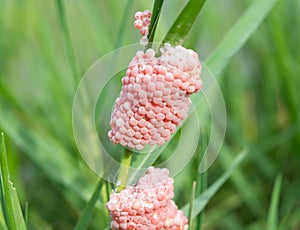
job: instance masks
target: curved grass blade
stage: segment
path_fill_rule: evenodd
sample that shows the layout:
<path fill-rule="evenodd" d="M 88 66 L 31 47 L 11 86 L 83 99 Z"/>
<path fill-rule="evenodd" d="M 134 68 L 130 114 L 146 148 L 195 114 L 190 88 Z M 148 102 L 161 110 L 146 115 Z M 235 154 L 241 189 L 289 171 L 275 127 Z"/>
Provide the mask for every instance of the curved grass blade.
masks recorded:
<path fill-rule="evenodd" d="M 177 18 L 167 34 L 163 41 L 163 43 L 169 43 L 174 46 L 182 44 L 185 38 L 188 34 L 192 27 L 204 4 L 206 0 L 190 0 L 186 5 Z"/>
<path fill-rule="evenodd" d="M 6 224 L 7 225 L 9 229 L 16 229 L 21 230 L 26 229 L 26 227 L 24 219 L 16 190 L 13 185 L 13 184 L 10 180 L 10 178 L 7 159 L 6 152 L 4 133 L 1 133 L 2 144 L 1 151 L 1 158 L 0 156 L 1 162 L 1 203 L 4 216 Z"/>
<path fill-rule="evenodd" d="M 269 230 L 274 230 L 278 229 L 278 205 L 280 196 L 280 192 L 282 180 L 282 175 L 278 175 L 276 178 L 275 183 L 273 189 L 271 201 L 268 214 L 267 221 L 267 225 L 266 229 Z"/>
<path fill-rule="evenodd" d="M 223 39 L 216 48 L 215 50 L 208 58 L 205 62 L 215 76 L 221 72 L 228 62 L 231 57 L 239 50 L 258 27 L 271 10 L 278 0 L 254 0 L 251 4 L 241 16 L 237 19 L 236 23 L 232 26 Z"/>
<path fill-rule="evenodd" d="M 245 149 L 239 153 L 233 162 L 230 168 L 212 185 L 203 193 L 198 196 L 194 201 L 194 205 L 192 214 L 192 218 L 195 218 L 205 207 L 210 200 L 220 188 L 227 180 L 231 175 L 235 168 L 239 166 L 242 161 L 246 156 L 249 150 Z M 183 211 L 185 215 L 188 215 L 189 205 L 190 204 L 186 204 L 181 210 Z"/>
<path fill-rule="evenodd" d="M 89 222 L 93 214 L 93 213 L 95 206 L 96 203 L 99 197 L 100 191 L 102 187 L 103 183 L 103 180 L 100 179 L 95 189 L 91 198 L 84 209 L 82 214 L 75 227 L 74 226 L 74 230 L 80 230 L 87 229 Z"/>

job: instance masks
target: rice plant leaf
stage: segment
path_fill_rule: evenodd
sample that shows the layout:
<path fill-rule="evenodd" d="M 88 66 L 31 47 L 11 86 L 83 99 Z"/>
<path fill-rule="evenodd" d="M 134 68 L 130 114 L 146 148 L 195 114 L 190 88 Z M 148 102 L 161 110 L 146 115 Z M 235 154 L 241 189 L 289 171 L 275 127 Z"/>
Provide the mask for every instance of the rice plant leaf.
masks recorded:
<path fill-rule="evenodd" d="M 230 168 L 212 185 L 195 199 L 194 204 L 193 211 L 191 216 L 194 218 L 202 211 L 210 200 L 221 187 L 228 179 L 231 175 L 235 168 L 239 166 L 242 161 L 246 156 L 249 150 L 245 149 L 244 148 L 237 156 L 233 162 Z M 188 215 L 189 205 L 190 204 L 186 204 L 182 209 L 182 210 L 186 216 Z"/>
<path fill-rule="evenodd" d="M 150 24 L 149 29 L 149 36 L 148 34 L 149 43 L 153 42 L 155 33 L 159 18 L 164 0 L 155 0 L 152 11 L 152 15 Z"/>
<path fill-rule="evenodd" d="M 3 230 L 7 230 L 7 228 L 5 224 L 5 222 L 4 224 L 2 218 L 0 221 L 0 229 Z"/>
<path fill-rule="evenodd" d="M 266 17 L 278 0 L 254 0 L 251 4 L 245 11 L 237 20 L 233 26 L 230 29 L 211 55 L 208 58 L 205 62 L 215 76 L 219 74 L 227 64 L 229 60 L 244 44 L 248 39 L 254 32 L 262 22 L 265 17 Z"/>
<path fill-rule="evenodd" d="M 280 197 L 280 193 L 282 180 L 282 175 L 278 175 L 276 178 L 272 193 L 272 196 L 270 205 L 267 220 L 267 230 L 276 230 L 278 227 L 278 205 Z"/>
<path fill-rule="evenodd" d="M 127 28 L 129 23 L 130 13 L 131 10 L 133 5 L 133 1 L 131 0 L 127 0 L 126 9 L 125 7 L 123 18 L 122 16 L 122 21 L 119 30 L 119 36 L 118 36 L 115 48 L 119 48 L 122 44 L 124 40 L 126 32 L 126 28 Z"/>
<path fill-rule="evenodd" d="M 100 179 L 91 197 L 83 211 L 81 216 L 76 225 L 74 228 L 74 230 L 80 230 L 87 229 L 89 222 L 93 214 L 93 213 L 95 206 L 96 203 L 99 197 L 100 192 L 103 184 L 103 180 Z"/>
<path fill-rule="evenodd" d="M 7 159 L 6 152 L 4 133 L 1 133 L 2 144 L 1 151 L 1 201 L 2 209 L 4 214 L 5 222 L 9 229 L 16 229 L 21 230 L 26 229 L 26 227 L 24 219 L 16 190 L 10 180 L 10 178 Z"/>
<path fill-rule="evenodd" d="M 90 33 L 91 33 L 92 39 L 94 41 L 99 53 L 102 55 L 114 49 L 114 44 L 105 27 L 106 23 L 101 15 L 97 6 L 97 2 L 93 1 L 79 1 L 78 4 L 80 4 L 80 8 L 82 8 L 82 10 L 87 20 Z"/>
<path fill-rule="evenodd" d="M 172 26 L 166 36 L 163 40 L 163 43 L 169 43 L 174 46 L 182 44 L 185 38 L 188 34 L 192 27 L 204 4 L 206 0 L 189 0 L 180 14 L 177 18 Z"/>
<path fill-rule="evenodd" d="M 72 70 L 75 81 L 74 83 L 77 84 L 79 81 L 81 74 L 81 72 L 77 64 L 75 54 L 73 47 L 72 40 L 70 35 L 68 26 L 65 13 L 65 9 L 63 4 L 63 0 L 58 0 L 56 1 L 57 5 L 58 14 L 62 31 L 64 36 L 67 53 Z"/>

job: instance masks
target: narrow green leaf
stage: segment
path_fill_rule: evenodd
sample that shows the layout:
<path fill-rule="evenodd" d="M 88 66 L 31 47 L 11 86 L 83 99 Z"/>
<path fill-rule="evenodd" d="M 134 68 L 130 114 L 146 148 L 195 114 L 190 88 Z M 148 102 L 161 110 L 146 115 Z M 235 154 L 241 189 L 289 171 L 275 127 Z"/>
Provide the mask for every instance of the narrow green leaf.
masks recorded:
<path fill-rule="evenodd" d="M 198 148 L 197 161 L 197 172 L 198 172 L 198 168 L 201 163 L 202 158 L 205 153 L 207 146 L 209 142 L 209 137 L 210 139 L 209 133 L 208 134 L 205 129 L 201 130 L 201 139 L 198 141 L 201 143 Z M 197 187 L 196 188 L 196 196 L 200 195 L 206 190 L 207 186 L 208 171 L 205 172 L 202 173 L 197 173 L 196 178 Z M 195 223 L 196 223 L 195 228 L 197 230 L 201 230 L 202 228 L 203 220 L 203 216 L 204 210 L 203 210 L 194 218 L 196 218 Z"/>
<path fill-rule="evenodd" d="M 110 33 L 108 33 L 106 26 L 105 28 L 106 22 L 104 18 L 105 17 L 101 17 L 101 12 L 99 12 L 98 3 L 95 1 L 78 1 L 77 4 L 82 4 L 78 7 L 82 8 L 85 17 L 86 17 L 88 29 L 90 32 L 91 36 L 91 40 L 94 41 L 95 45 L 98 50 L 98 51 L 101 56 L 106 53 L 111 51 L 115 48 Z"/>
<path fill-rule="evenodd" d="M 0 183 L 1 199 L 1 203 L 2 211 L 5 223 L 7 224 L 8 222 L 8 214 L 6 210 L 7 210 L 6 205 L 7 205 L 6 202 L 5 197 L 4 184 L 3 179 L 2 166 L 0 163 L 0 169 L 1 167 L 0 174 L 0 179 L 1 185 Z M 0 157 L 2 163 L 2 155 L 6 154 L 5 142 L 3 133 L 1 133 L 1 155 Z"/>
<path fill-rule="evenodd" d="M 63 0 L 58 0 L 56 1 L 57 5 L 58 14 L 62 31 L 64 35 L 65 43 L 67 51 L 67 53 L 70 63 L 75 81 L 75 85 L 74 86 L 76 87 L 78 82 L 79 82 L 81 72 L 80 74 L 80 71 L 78 65 L 77 65 L 74 51 L 72 43 L 72 40 L 70 35 L 68 26 L 65 13 L 65 9 L 63 4 Z"/>
<path fill-rule="evenodd" d="M 10 178 L 7 159 L 6 152 L 4 133 L 1 133 L 2 142 L 1 155 L 1 190 L 1 197 L 4 198 L 4 202 L 2 202 L 2 208 L 4 215 L 6 223 L 9 229 L 16 229 L 21 230 L 26 229 L 26 227 L 23 215 L 21 209 L 19 201 L 16 190 L 10 180 Z"/>
<path fill-rule="evenodd" d="M 278 175 L 276 178 L 275 183 L 273 189 L 271 201 L 268 214 L 267 221 L 267 230 L 276 230 L 278 227 L 278 205 L 280 197 L 280 193 L 282 180 L 282 175 Z"/>
<path fill-rule="evenodd" d="M 6 223 L 9 228 L 13 228 L 14 225 L 15 227 L 15 222 L 14 218 L 12 201 L 11 192 L 10 186 L 11 186 L 10 182 L 8 164 L 7 165 L 6 150 L 4 133 L 1 133 L 2 144 L 1 153 L 1 158 L 0 156 L 1 162 L 1 178 L 3 189 L 2 188 L 3 193 L 2 195 L 4 199 L 4 204 L 3 208 L 4 212 L 4 215 L 6 219 Z"/>
<path fill-rule="evenodd" d="M 13 229 L 19 229 L 17 230 L 27 229 L 25 222 L 25 220 L 21 209 L 20 204 L 18 197 L 17 192 L 14 186 L 13 187 L 13 183 L 9 181 L 10 189 L 10 194 L 12 202 L 12 210 L 14 218 L 14 220 L 15 224 Z"/>
<path fill-rule="evenodd" d="M 197 183 L 197 190 L 195 191 L 199 190 L 200 191 L 195 194 L 202 194 L 203 190 L 204 192 L 207 186 L 207 172 L 206 172 L 199 174 L 198 172 Z M 197 230 L 201 230 L 202 229 L 203 215 L 203 209 L 196 217 L 196 228 Z"/>
<path fill-rule="evenodd" d="M 128 28 L 129 23 L 129 19 L 131 19 L 130 15 L 130 11 L 132 7 L 133 3 L 133 1 L 131 0 L 127 0 L 126 9 L 125 7 L 123 18 L 122 16 L 122 21 L 119 28 L 118 36 L 115 48 L 117 49 L 117 48 L 121 47 L 122 44 L 125 37 L 126 31 L 127 31 L 126 28 Z"/>
<path fill-rule="evenodd" d="M 82 214 L 75 227 L 74 230 L 80 230 L 87 229 L 89 222 L 93 214 L 93 213 L 95 206 L 96 203 L 99 197 L 100 191 L 102 187 L 103 183 L 103 180 L 100 179 L 91 197 L 83 211 Z"/>
<path fill-rule="evenodd" d="M 28 225 L 28 202 L 25 203 L 24 217 L 25 223 L 27 227 Z"/>
<path fill-rule="evenodd" d="M 211 54 L 205 62 L 210 69 L 214 75 L 218 75 L 223 69 L 226 65 L 231 57 L 239 50 L 258 27 L 271 10 L 278 0 L 254 0 L 251 4 L 243 14 L 237 19 L 236 23 L 232 26 L 223 39 L 216 48 L 214 52 Z"/>
<path fill-rule="evenodd" d="M 155 33 L 159 18 L 164 0 L 155 0 L 152 11 L 152 15 L 150 24 L 149 29 L 149 36 L 148 34 L 149 44 L 152 42 L 153 42 Z"/>
<path fill-rule="evenodd" d="M 194 202 L 195 195 L 196 185 L 196 181 L 194 181 L 192 187 L 192 189 L 190 199 L 189 205 L 188 218 L 189 228 L 192 229 L 192 215 L 194 204 L 193 206 Z"/>
<path fill-rule="evenodd" d="M 189 1 L 179 15 L 170 29 L 163 41 L 163 43 L 169 43 L 174 46 L 182 44 L 185 38 L 188 34 L 192 27 L 204 4 L 206 0 L 189 0 Z"/>
<path fill-rule="evenodd" d="M 246 156 L 248 151 L 249 150 L 245 149 L 239 153 L 233 162 L 230 168 L 212 185 L 195 199 L 194 204 L 192 215 L 192 218 L 195 218 L 205 207 L 210 200 L 220 188 L 228 179 L 231 175 L 235 168 L 239 166 L 242 161 Z M 188 215 L 189 205 L 190 204 L 186 204 L 182 209 L 182 210 L 186 216 Z"/>

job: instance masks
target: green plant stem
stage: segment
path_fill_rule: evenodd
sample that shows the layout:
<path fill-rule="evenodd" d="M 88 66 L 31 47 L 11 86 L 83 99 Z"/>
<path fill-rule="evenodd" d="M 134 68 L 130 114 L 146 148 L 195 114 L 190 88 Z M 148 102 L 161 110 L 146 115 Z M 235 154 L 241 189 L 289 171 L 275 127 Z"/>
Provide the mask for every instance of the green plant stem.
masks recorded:
<path fill-rule="evenodd" d="M 121 161 L 120 169 L 117 182 L 118 184 L 117 188 L 117 192 L 119 192 L 125 188 L 127 183 L 128 175 L 128 171 L 131 163 L 132 155 L 133 155 L 131 150 L 125 149 L 123 153 L 123 155 Z"/>

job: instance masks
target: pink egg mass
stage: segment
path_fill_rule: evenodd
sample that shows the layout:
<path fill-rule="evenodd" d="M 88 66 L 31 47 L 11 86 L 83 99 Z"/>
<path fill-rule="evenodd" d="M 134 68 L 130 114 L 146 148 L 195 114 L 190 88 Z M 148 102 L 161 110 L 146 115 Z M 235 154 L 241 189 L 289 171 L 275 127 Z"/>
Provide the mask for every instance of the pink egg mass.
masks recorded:
<path fill-rule="evenodd" d="M 197 53 L 192 50 L 180 46 L 172 47 L 167 44 L 161 50 L 161 55 L 157 58 L 154 49 L 149 49 L 144 52 L 139 50 L 130 63 L 125 76 L 122 79 L 122 88 L 119 96 L 116 100 L 111 117 L 110 126 L 109 137 L 112 142 L 116 144 L 118 143 L 126 147 L 134 149 L 141 150 L 147 145 L 163 145 L 171 136 L 175 131 L 177 126 L 187 117 L 191 102 L 188 96 L 199 91 L 202 85 L 202 81 L 200 77 L 201 67 Z M 137 13 L 136 18 L 141 17 Z"/>

